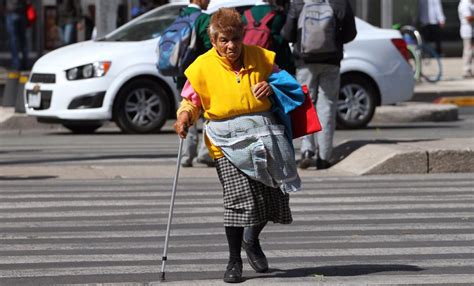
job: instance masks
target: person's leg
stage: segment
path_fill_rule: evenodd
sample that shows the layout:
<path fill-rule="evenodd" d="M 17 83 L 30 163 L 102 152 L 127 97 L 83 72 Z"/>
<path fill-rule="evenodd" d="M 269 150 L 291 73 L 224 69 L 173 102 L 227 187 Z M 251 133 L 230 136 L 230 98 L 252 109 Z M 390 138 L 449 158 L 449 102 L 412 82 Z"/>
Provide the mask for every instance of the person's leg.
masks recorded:
<path fill-rule="evenodd" d="M 442 31 L 440 26 L 438 25 L 431 25 L 431 31 L 430 31 L 433 38 L 434 44 L 435 42 L 435 47 L 436 51 L 441 58 L 442 55 L 442 46 L 441 42 L 442 38 L 441 35 Z"/>
<path fill-rule="evenodd" d="M 7 14 L 6 17 L 6 26 L 8 34 L 11 56 L 11 67 L 14 69 L 18 70 L 20 67 L 20 62 L 18 52 L 17 36 L 16 25 L 18 18 L 15 14 Z"/>
<path fill-rule="evenodd" d="M 259 238 L 259 236 L 264 227 L 266 226 L 267 222 L 265 222 L 260 224 L 244 228 L 244 241 L 247 243 L 252 244 L 256 242 Z"/>
<path fill-rule="evenodd" d="M 63 41 L 64 39 L 64 45 L 68 45 L 73 43 L 74 41 L 74 28 L 75 30 L 74 24 L 70 23 L 72 24 L 68 24 L 64 25 L 64 30 L 63 34 L 64 36 Z"/>
<path fill-rule="evenodd" d="M 244 227 L 225 227 L 225 231 L 229 249 L 229 260 L 224 277 L 224 282 L 231 283 L 242 282 L 242 268 L 241 249 Z"/>
<path fill-rule="evenodd" d="M 299 83 L 307 86 L 314 105 L 316 102 L 318 86 L 317 79 L 317 75 L 313 71 L 312 65 L 303 65 L 298 67 L 296 73 L 296 78 Z M 312 164 L 313 158 L 316 152 L 316 145 L 315 134 L 311 134 L 302 137 L 301 142 L 301 146 L 300 151 L 302 156 L 298 166 L 302 169 L 307 169 Z"/>
<path fill-rule="evenodd" d="M 211 157 L 207 148 L 205 141 L 205 128 L 203 125 L 202 132 L 201 141 L 199 145 L 199 149 L 197 157 L 197 161 L 202 164 L 206 164 L 209 167 L 213 167 L 215 166 L 215 162 Z"/>
<path fill-rule="evenodd" d="M 472 39 L 463 39 L 463 76 L 466 77 L 470 77 L 473 75 L 472 70 L 473 48 L 473 44 Z"/>
<path fill-rule="evenodd" d="M 196 124 L 194 124 L 189 128 L 188 133 L 185 139 L 184 138 L 183 151 L 183 155 L 181 161 L 181 165 L 184 167 L 192 167 L 192 162 L 194 158 L 195 158 L 197 154 L 198 136 L 198 132 Z"/>
<path fill-rule="evenodd" d="M 321 65 L 319 80 L 319 88 L 316 108 L 323 130 L 317 133 L 318 157 L 319 166 L 316 166 L 320 169 L 324 169 L 329 167 L 329 160 L 330 162 L 333 146 L 333 140 L 336 122 L 336 111 L 340 85 L 340 80 L 339 67 L 334 65 Z"/>
<path fill-rule="evenodd" d="M 268 261 L 260 245 L 259 236 L 261 232 L 267 223 L 265 222 L 260 224 L 244 228 L 244 238 L 242 244 L 243 247 L 246 251 L 247 257 L 250 265 L 256 272 L 261 273 L 268 271 Z"/>
<path fill-rule="evenodd" d="M 19 47 L 18 47 L 22 54 L 22 58 L 20 67 L 24 70 L 28 68 L 28 52 L 27 31 L 27 21 L 26 17 L 20 17 L 18 23 L 18 35 L 17 35 Z"/>

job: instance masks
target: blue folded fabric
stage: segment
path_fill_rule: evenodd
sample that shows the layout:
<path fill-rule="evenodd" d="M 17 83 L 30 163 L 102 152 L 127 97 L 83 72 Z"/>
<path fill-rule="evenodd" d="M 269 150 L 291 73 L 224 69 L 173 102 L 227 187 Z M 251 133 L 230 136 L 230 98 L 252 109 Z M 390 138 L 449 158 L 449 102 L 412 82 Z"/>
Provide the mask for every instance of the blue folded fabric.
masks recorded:
<path fill-rule="evenodd" d="M 274 92 L 274 96 L 270 98 L 272 105 L 272 112 L 276 115 L 278 119 L 285 127 L 285 134 L 292 145 L 292 139 L 293 141 L 291 118 L 289 113 L 304 103 L 305 95 L 298 81 L 284 69 L 278 72 L 271 74 L 268 79 L 268 82 L 271 86 Z"/>

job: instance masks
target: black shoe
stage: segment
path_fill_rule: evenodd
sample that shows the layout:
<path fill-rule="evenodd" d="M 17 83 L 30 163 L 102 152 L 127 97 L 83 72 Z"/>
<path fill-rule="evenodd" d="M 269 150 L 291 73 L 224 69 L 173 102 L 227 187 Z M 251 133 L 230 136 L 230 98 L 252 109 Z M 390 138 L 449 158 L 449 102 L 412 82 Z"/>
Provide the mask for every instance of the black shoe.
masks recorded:
<path fill-rule="evenodd" d="M 259 273 L 263 273 L 268 271 L 268 262 L 266 257 L 262 250 L 258 239 L 253 245 L 249 244 L 244 241 L 242 241 L 242 246 L 243 248 L 246 252 L 248 261 L 250 265 L 255 271 Z"/>
<path fill-rule="evenodd" d="M 313 164 L 314 160 L 313 158 L 315 154 L 314 152 L 307 150 L 302 153 L 301 159 L 299 162 L 298 167 L 301 169 L 306 169 L 310 167 Z"/>
<path fill-rule="evenodd" d="M 329 161 L 323 160 L 319 158 L 318 158 L 316 162 L 316 166 L 318 170 L 320 170 L 327 169 L 331 167 L 331 163 L 330 165 Z"/>
<path fill-rule="evenodd" d="M 242 275 L 242 270 L 243 266 L 242 265 L 242 261 L 229 261 L 226 271 L 224 275 L 224 282 L 229 283 L 238 283 L 243 282 Z"/>

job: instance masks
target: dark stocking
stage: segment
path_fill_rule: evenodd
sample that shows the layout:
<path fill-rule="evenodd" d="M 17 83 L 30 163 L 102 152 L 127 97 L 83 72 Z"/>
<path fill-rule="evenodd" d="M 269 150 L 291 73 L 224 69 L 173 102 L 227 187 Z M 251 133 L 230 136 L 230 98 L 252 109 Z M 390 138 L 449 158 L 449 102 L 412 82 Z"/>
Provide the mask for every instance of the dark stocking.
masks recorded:
<path fill-rule="evenodd" d="M 244 228 L 242 227 L 225 227 L 225 231 L 228 242 L 229 248 L 229 260 L 232 261 L 241 261 L 241 246 L 243 235 Z"/>
<path fill-rule="evenodd" d="M 244 234 L 244 238 L 245 242 L 251 245 L 252 245 L 257 242 L 260 234 L 266 224 L 266 222 L 261 224 L 248 227 L 245 228 Z"/>

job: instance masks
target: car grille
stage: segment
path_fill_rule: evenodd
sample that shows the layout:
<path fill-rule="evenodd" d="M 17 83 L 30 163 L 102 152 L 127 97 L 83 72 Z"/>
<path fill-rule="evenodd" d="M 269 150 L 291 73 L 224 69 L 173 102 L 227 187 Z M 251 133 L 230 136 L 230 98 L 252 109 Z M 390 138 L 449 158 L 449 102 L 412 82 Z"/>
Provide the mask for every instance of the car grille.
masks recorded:
<path fill-rule="evenodd" d="M 54 83 L 56 82 L 56 78 L 55 74 L 49 74 L 37 73 L 33 73 L 31 77 L 30 82 L 35 83 Z"/>

